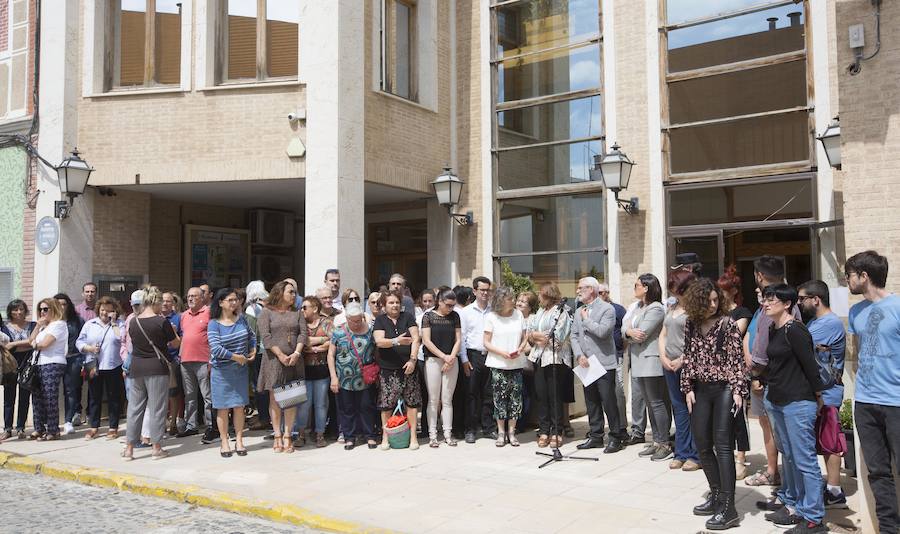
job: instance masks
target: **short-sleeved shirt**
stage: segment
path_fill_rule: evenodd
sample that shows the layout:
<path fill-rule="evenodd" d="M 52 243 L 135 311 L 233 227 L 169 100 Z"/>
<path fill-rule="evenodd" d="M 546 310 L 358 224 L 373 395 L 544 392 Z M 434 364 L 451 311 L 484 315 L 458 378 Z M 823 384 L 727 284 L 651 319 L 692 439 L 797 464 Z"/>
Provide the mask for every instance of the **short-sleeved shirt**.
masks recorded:
<path fill-rule="evenodd" d="M 181 320 L 182 340 L 180 348 L 180 356 L 182 362 L 195 362 L 208 363 L 210 358 L 210 353 L 208 339 L 209 308 L 205 306 L 195 313 L 189 309 L 183 312 L 181 316 Z M 130 333 L 134 338 L 134 332 Z"/>
<path fill-rule="evenodd" d="M 53 336 L 55 341 L 49 346 L 40 350 L 40 355 L 38 361 L 38 365 L 53 364 L 66 364 L 66 356 L 68 352 L 68 327 L 66 322 L 61 320 L 51 322 L 36 336 L 35 340 L 39 345 L 49 336 Z"/>
<path fill-rule="evenodd" d="M 877 302 L 865 300 L 852 306 L 849 313 L 849 331 L 859 337 L 858 348 L 859 366 L 854 397 L 856 401 L 895 407 L 900 406 L 900 297 L 891 294 Z"/>
<path fill-rule="evenodd" d="M 462 328 L 459 315 L 456 311 L 452 311 L 446 316 L 441 315 L 434 311 L 429 311 L 422 317 L 422 329 L 430 328 L 430 338 L 432 343 L 441 351 L 446 354 L 450 355 L 456 340 L 456 329 Z M 433 354 L 426 346 L 424 355 L 432 357 L 439 357 L 439 354 Z"/>
<path fill-rule="evenodd" d="M 154 317 L 141 318 L 135 317 L 130 320 L 128 328 L 132 346 L 132 361 L 129 373 L 132 378 L 139 378 L 160 375 L 168 375 L 169 371 L 167 366 L 158 359 L 154 346 L 162 352 L 164 358 L 167 353 L 166 348 L 168 343 L 176 338 L 176 334 L 170 322 L 164 316 L 152 316 Z"/>
<path fill-rule="evenodd" d="M 330 378 L 330 373 L 327 364 L 327 352 L 313 352 L 309 342 L 304 345 L 302 353 L 304 360 L 306 380 L 321 380 Z M 311 328 L 307 323 L 307 338 L 308 340 L 314 337 L 325 337 L 330 340 L 334 329 L 331 318 L 320 318 L 316 328 Z"/>
<path fill-rule="evenodd" d="M 524 316 L 515 308 L 510 316 L 504 317 L 491 312 L 486 315 L 484 321 L 484 332 L 491 332 L 491 345 L 510 353 L 517 350 L 522 340 L 526 326 Z M 488 351 L 485 363 L 487 367 L 507 370 L 524 368 L 526 359 L 524 353 L 519 354 L 515 359 L 509 359 L 492 352 Z"/>
<path fill-rule="evenodd" d="M 341 389 L 352 391 L 360 391 L 368 388 L 363 380 L 360 359 L 364 365 L 372 363 L 374 359 L 375 345 L 371 328 L 364 334 L 356 334 L 350 331 L 348 326 L 344 326 L 333 329 L 331 341 L 335 349 L 335 369 Z"/>
<path fill-rule="evenodd" d="M 839 374 L 844 367 L 846 344 L 846 336 L 843 323 L 837 315 L 832 312 L 820 317 L 814 318 L 807 323 L 807 327 L 812 337 L 813 343 L 816 347 L 816 356 L 821 370 L 828 370 L 829 367 Z M 840 407 L 843 398 L 844 386 L 836 383 L 822 392 L 823 403 L 830 406 Z M 827 349 L 819 350 L 820 346 L 828 347 Z"/>
<path fill-rule="evenodd" d="M 396 324 L 390 319 L 386 313 L 378 316 L 374 321 L 373 331 L 383 331 L 386 339 L 393 339 L 399 337 L 408 333 L 410 328 L 417 326 L 413 313 L 407 312 L 401 312 L 397 319 Z M 378 360 L 381 368 L 392 370 L 400 369 L 407 362 L 412 358 L 410 345 L 398 345 L 387 348 L 377 347 Z"/>

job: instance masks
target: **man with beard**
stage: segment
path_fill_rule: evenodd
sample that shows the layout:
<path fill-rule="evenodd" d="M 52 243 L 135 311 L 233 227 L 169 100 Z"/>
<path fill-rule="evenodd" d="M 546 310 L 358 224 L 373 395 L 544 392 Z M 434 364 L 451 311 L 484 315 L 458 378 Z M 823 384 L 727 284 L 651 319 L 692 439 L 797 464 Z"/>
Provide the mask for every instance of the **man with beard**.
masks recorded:
<path fill-rule="evenodd" d="M 829 288 L 822 280 L 811 280 L 798 287 L 798 303 L 802 317 L 811 334 L 823 383 L 827 388 L 821 392 L 824 405 L 840 409 L 843 398 L 844 387 L 842 381 L 846 343 L 846 336 L 842 320 L 830 310 Z M 841 456 L 825 454 L 826 476 L 826 487 L 824 491 L 824 500 L 826 509 L 837 508 L 847 508 L 846 497 L 840 485 L 840 476 Z"/>

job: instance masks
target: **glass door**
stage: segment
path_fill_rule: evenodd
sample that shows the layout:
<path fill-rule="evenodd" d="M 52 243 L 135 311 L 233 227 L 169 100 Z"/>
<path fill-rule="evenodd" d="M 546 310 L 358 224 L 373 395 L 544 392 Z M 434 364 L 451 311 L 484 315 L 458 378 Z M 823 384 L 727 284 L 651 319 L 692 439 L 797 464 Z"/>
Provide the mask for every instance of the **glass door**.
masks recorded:
<path fill-rule="evenodd" d="M 701 275 L 716 280 L 723 271 L 724 243 L 722 230 L 702 232 L 676 232 L 672 230 L 669 249 L 669 266 L 677 264 L 675 259 L 676 255 L 686 253 L 696 253 L 702 263 Z M 661 279 L 661 284 L 665 285 L 666 281 Z"/>

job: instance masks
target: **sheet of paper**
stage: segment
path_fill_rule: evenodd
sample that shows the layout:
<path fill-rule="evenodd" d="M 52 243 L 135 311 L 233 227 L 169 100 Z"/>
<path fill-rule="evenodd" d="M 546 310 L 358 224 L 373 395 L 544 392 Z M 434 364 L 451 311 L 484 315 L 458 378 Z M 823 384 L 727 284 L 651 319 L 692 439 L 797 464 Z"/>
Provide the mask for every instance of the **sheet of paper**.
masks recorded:
<path fill-rule="evenodd" d="M 834 287 L 829 289 L 830 305 L 831 310 L 839 317 L 848 317 L 849 313 L 849 288 L 844 286 Z"/>
<path fill-rule="evenodd" d="M 576 363 L 574 364 L 573 371 L 576 375 L 580 379 L 584 386 L 588 386 L 606 374 L 606 370 L 600 363 L 595 355 L 591 355 L 588 359 L 589 363 L 589 367 L 586 368 Z"/>

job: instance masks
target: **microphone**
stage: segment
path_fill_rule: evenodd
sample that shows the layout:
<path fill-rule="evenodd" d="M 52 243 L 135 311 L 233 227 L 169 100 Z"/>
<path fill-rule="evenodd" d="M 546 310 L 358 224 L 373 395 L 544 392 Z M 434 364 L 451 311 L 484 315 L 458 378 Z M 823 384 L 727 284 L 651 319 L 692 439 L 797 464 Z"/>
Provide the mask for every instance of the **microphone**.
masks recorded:
<path fill-rule="evenodd" d="M 560 312 L 568 310 L 568 306 L 567 305 L 568 301 L 568 297 L 563 297 L 557 306 L 557 307 Z"/>

